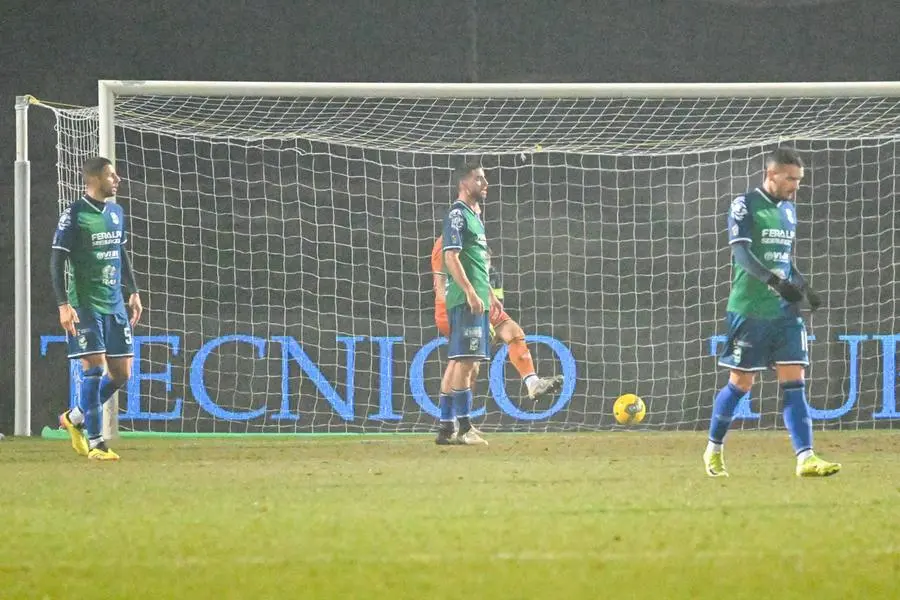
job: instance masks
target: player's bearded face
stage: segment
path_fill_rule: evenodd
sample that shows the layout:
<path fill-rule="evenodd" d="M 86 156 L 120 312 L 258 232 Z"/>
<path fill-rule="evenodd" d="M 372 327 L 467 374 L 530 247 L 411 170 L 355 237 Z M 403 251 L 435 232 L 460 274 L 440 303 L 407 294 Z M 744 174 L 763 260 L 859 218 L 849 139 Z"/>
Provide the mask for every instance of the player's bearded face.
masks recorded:
<path fill-rule="evenodd" d="M 115 196 L 120 179 L 114 169 L 111 165 L 107 165 L 104 169 L 103 173 L 99 176 L 99 188 L 104 197 L 104 199 L 110 197 Z"/>
<path fill-rule="evenodd" d="M 488 184 L 483 169 L 474 170 L 467 181 L 466 190 L 469 196 L 474 200 L 480 201 L 486 199 Z"/>
<path fill-rule="evenodd" d="M 771 182 L 769 187 L 769 191 L 779 198 L 786 199 L 793 199 L 799 187 L 804 175 L 803 168 L 796 165 L 773 165 L 769 170 L 768 176 Z"/>

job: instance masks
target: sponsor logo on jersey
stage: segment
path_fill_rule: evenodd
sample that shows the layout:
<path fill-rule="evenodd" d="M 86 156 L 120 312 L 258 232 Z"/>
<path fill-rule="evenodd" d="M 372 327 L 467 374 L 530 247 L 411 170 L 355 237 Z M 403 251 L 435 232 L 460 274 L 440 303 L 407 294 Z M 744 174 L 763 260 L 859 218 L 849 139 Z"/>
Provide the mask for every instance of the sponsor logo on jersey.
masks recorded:
<path fill-rule="evenodd" d="M 792 224 L 796 224 L 796 221 L 794 213 L 792 209 L 790 208 L 785 208 L 785 212 L 788 222 Z"/>
<path fill-rule="evenodd" d="M 113 260 L 119 257 L 119 250 L 112 250 L 110 251 L 100 251 L 95 254 L 97 260 Z"/>
<path fill-rule="evenodd" d="M 122 233 L 119 229 L 115 231 L 107 232 L 97 232 L 92 234 L 91 237 L 92 241 L 103 240 L 116 240 L 121 239 Z"/>
<path fill-rule="evenodd" d="M 761 233 L 762 237 L 778 238 L 789 239 L 794 239 L 796 234 L 795 235 L 795 231 L 790 230 L 776 229 L 763 229 Z"/>
<path fill-rule="evenodd" d="M 766 244 L 773 244 L 787 246 L 791 246 L 795 238 L 795 231 L 791 230 L 777 229 L 763 229 L 761 232 L 761 243 Z"/>
<path fill-rule="evenodd" d="M 110 215 L 111 220 L 115 225 L 119 225 L 120 221 L 118 216 L 117 213 L 113 212 Z"/>
<path fill-rule="evenodd" d="M 121 243 L 122 233 L 121 229 L 116 231 L 108 232 L 99 232 L 91 234 L 92 245 L 95 247 L 111 245 Z"/>
<path fill-rule="evenodd" d="M 790 252 L 765 252 L 763 257 L 766 261 L 773 262 L 778 262 L 785 263 L 791 261 L 791 256 Z"/>

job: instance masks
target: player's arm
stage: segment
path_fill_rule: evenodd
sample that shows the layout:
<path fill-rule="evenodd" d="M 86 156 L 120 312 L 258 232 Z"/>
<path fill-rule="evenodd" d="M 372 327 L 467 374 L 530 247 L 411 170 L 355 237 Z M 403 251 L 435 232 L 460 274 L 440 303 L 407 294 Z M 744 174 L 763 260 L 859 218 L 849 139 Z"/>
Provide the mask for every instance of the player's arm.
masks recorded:
<path fill-rule="evenodd" d="M 76 334 L 75 324 L 79 322 L 78 317 L 76 312 L 69 302 L 66 291 L 65 276 L 65 266 L 67 258 L 67 252 L 58 248 L 52 248 L 51 253 L 50 268 L 51 282 L 55 298 L 58 306 L 60 323 L 64 330 L 73 336 L 77 335 Z"/>
<path fill-rule="evenodd" d="M 50 270 L 51 274 L 51 282 L 58 307 L 60 324 L 66 332 L 75 337 L 76 333 L 75 324 L 79 322 L 77 313 L 68 300 L 65 283 L 65 264 L 69 254 L 75 242 L 77 231 L 70 206 L 60 216 L 52 242 Z"/>
<path fill-rule="evenodd" d="M 750 248 L 750 242 L 744 241 L 732 243 L 732 255 L 736 264 L 740 265 L 746 272 L 775 289 L 788 302 L 799 302 L 803 297 L 803 291 L 789 279 L 783 279 L 768 269 L 752 252 Z"/>
<path fill-rule="evenodd" d="M 498 312 L 503 310 L 503 306 L 492 287 L 489 287 L 489 298 L 491 306 L 491 310 Z"/>
<path fill-rule="evenodd" d="M 124 237 L 120 247 L 120 252 L 122 268 L 122 283 L 128 306 L 131 311 L 130 324 L 133 328 L 140 318 L 143 309 L 133 270 L 126 247 L 127 237 Z"/>
<path fill-rule="evenodd" d="M 750 248 L 750 242 L 742 241 L 731 244 L 733 261 L 740 266 L 751 275 L 764 283 L 769 284 L 774 273 L 762 264 Z"/>
<path fill-rule="evenodd" d="M 728 223 L 729 243 L 732 249 L 732 255 L 735 263 L 739 265 L 752 276 L 770 286 L 786 300 L 792 303 L 801 301 L 804 293 L 788 279 L 783 279 L 768 269 L 751 251 L 753 217 L 747 208 L 744 196 L 739 196 L 732 201 L 728 217 Z"/>
<path fill-rule="evenodd" d="M 444 262 L 449 273 L 464 292 L 469 306 L 473 313 L 480 313 L 484 312 L 484 305 L 467 276 L 459 258 L 459 249 L 445 249 L 444 254 Z"/>
<path fill-rule="evenodd" d="M 461 209 L 452 209 L 444 221 L 442 240 L 443 240 L 443 259 L 446 270 L 463 291 L 466 297 L 469 306 L 473 313 L 484 312 L 484 305 L 467 276 L 459 258 L 459 253 L 463 247 L 464 234 L 467 228 L 466 221 Z"/>

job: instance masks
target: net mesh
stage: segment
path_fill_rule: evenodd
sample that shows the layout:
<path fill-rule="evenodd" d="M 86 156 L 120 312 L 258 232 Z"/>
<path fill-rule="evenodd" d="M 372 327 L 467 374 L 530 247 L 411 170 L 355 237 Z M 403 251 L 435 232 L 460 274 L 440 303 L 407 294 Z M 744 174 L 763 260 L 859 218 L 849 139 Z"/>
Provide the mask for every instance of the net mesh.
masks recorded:
<path fill-rule="evenodd" d="M 896 98 L 464 99 L 195 97 L 185 96 L 125 96 L 116 100 L 116 165 L 123 180 L 117 200 L 126 206 L 132 258 L 147 310 L 137 329 L 139 372 L 119 410 L 121 428 L 160 431 L 423 431 L 432 429 L 443 354 L 434 325 L 429 255 L 451 198 L 450 171 L 462 155 L 480 155 L 491 185 L 485 208 L 486 234 L 505 281 L 506 309 L 528 334 L 539 375 L 565 373 L 570 383 L 560 396 L 529 401 L 514 370 L 501 359 L 482 369 L 475 402 L 486 409 L 481 428 L 528 431 L 613 428 L 612 403 L 620 393 L 637 392 L 649 406 L 646 428 L 683 429 L 706 428 L 713 395 L 726 377 L 714 363 L 731 278 L 724 216 L 733 197 L 761 183 L 764 155 L 778 142 L 797 146 L 808 166 L 798 200 L 798 266 L 825 296 L 828 305 L 809 320 L 812 358 L 810 400 L 819 427 L 890 427 L 897 366 L 890 335 L 897 330 L 897 146 L 900 109 Z M 81 194 L 79 164 L 97 151 L 97 109 L 56 109 L 61 208 Z M 735 423 L 742 427 L 780 427 L 778 392 L 768 378 Z"/>

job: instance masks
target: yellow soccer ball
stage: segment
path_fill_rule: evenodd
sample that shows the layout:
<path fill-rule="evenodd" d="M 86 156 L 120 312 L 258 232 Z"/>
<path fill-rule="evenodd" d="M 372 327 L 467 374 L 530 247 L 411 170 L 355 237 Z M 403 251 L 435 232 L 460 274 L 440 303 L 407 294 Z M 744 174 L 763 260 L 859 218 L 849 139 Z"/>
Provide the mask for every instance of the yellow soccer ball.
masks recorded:
<path fill-rule="evenodd" d="M 632 425 L 640 423 L 644 418 L 646 414 L 646 406 L 642 399 L 634 394 L 625 394 L 616 399 L 613 410 L 614 417 L 619 424 L 626 425 Z"/>

